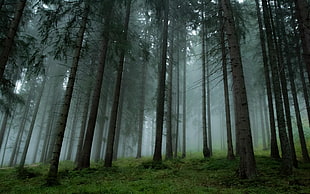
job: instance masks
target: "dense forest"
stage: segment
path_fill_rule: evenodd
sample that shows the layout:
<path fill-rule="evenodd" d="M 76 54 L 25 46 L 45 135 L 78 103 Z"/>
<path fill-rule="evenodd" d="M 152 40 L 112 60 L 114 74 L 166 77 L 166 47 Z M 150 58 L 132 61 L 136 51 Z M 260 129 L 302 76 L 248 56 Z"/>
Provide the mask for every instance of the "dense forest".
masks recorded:
<path fill-rule="evenodd" d="M 102 166 L 109 169 L 118 158 L 138 158 L 151 156 L 154 163 L 188 157 L 188 155 L 199 153 L 201 158 L 212 158 L 216 153 L 225 151 L 228 163 L 238 161 L 238 178 L 243 179 L 252 179 L 259 176 L 254 152 L 261 150 L 268 151 L 269 157 L 278 161 L 281 174 L 290 176 L 300 163 L 309 163 L 310 122 L 310 0 L 118 0 L 0 0 L 0 111 L 0 163 L 2 167 L 17 167 L 22 170 L 28 165 L 41 163 L 49 166 L 46 178 L 48 185 L 56 185 L 59 173 L 59 162 L 73 160 L 76 170 L 89 169 L 92 162 L 103 161 Z"/>

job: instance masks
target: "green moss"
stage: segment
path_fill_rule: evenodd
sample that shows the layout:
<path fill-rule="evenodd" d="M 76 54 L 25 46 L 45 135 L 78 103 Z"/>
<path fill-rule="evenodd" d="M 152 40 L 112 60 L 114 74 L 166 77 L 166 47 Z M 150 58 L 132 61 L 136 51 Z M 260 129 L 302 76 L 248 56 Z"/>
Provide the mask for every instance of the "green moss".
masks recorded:
<path fill-rule="evenodd" d="M 134 193 L 179 193 L 177 194 L 187 193 L 248 193 L 310 193 L 310 165 L 306 163 L 300 163 L 300 167 L 294 170 L 294 174 L 288 177 L 280 176 L 279 169 L 280 162 L 269 158 L 267 154 L 262 152 L 256 156 L 258 173 L 258 177 L 250 180 L 239 180 L 236 174 L 238 166 L 238 160 L 228 161 L 225 154 L 215 154 L 212 158 L 204 159 L 198 154 L 193 154 L 191 158 L 170 160 L 159 163 L 155 163 L 149 158 L 136 159 L 132 158 L 125 159 L 121 159 L 113 163 L 113 168 L 104 168 L 102 162 L 91 164 L 91 168 L 80 170 L 74 170 L 74 163 L 67 161 L 60 163 L 58 180 L 60 185 L 50 187 L 44 185 L 48 169 L 48 165 L 39 165 L 32 167 L 28 167 L 27 172 L 35 173 L 35 176 L 26 176 L 22 179 L 18 178 L 18 171 L 15 169 L 0 169 L 0 193 L 70 193 L 74 194 L 103 193 L 121 194 Z"/>

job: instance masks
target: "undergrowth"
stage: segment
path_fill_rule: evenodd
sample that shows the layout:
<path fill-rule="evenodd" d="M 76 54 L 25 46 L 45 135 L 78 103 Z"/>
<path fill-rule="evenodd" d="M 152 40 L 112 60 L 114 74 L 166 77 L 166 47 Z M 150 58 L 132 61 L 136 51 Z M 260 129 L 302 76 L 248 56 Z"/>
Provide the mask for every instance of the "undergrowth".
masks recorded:
<path fill-rule="evenodd" d="M 21 172 L 17 169 L 0 169 L 0 193 L 70 193 L 74 194 L 105 193 L 125 194 L 134 193 L 201 193 L 289 193 L 310 193 L 310 164 L 300 162 L 299 169 L 294 169 L 294 174 L 291 176 L 282 176 L 279 172 L 280 162 L 270 158 L 265 154 L 258 153 L 256 157 L 258 176 L 250 180 L 242 180 L 237 177 L 238 160 L 230 161 L 226 159 L 225 154 L 219 153 L 208 159 L 203 159 L 200 155 L 196 155 L 183 159 L 179 158 L 174 160 L 169 160 L 158 163 L 153 161 L 149 158 L 136 159 L 132 158 L 120 159 L 114 163 L 112 168 L 104 168 L 102 162 L 96 163 L 92 163 L 91 168 L 80 170 L 74 170 L 74 162 L 66 161 L 60 163 L 58 179 L 60 185 L 49 187 L 44 185 L 48 169 L 48 166 L 43 164 L 33 167 L 27 167 Z"/>

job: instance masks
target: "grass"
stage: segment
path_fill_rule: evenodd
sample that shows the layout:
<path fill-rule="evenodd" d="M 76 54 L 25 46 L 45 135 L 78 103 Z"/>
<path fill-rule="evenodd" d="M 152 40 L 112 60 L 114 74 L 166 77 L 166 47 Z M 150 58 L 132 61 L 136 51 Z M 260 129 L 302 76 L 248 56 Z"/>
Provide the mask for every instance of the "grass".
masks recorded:
<path fill-rule="evenodd" d="M 44 186 L 46 176 L 48 169 L 48 165 L 40 165 L 33 167 L 28 167 L 24 177 L 19 177 L 18 169 L 0 169 L 0 193 L 21 193 L 25 194 L 42 193 L 64 193 L 79 194 L 102 193 L 128 194 L 131 193 L 176 193 L 180 194 L 185 193 L 224 193 L 222 194 L 241 193 L 310 193 L 310 164 L 300 163 L 300 167 L 294 170 L 293 176 L 282 176 L 279 172 L 280 163 L 267 157 L 267 153 L 259 153 L 256 158 L 258 173 L 258 177 L 251 180 L 239 180 L 236 174 L 238 166 L 238 160 L 230 161 L 226 160 L 225 155 L 219 153 L 209 159 L 202 159 L 200 155 L 194 155 L 185 159 L 178 159 L 170 161 L 165 161 L 161 164 L 153 163 L 150 158 L 137 159 L 131 158 L 121 159 L 115 162 L 112 168 L 104 168 L 102 163 L 93 163 L 91 168 L 78 171 L 73 170 L 75 165 L 69 161 L 61 162 L 59 172 L 59 180 L 61 184 L 57 186 L 51 187 Z"/>

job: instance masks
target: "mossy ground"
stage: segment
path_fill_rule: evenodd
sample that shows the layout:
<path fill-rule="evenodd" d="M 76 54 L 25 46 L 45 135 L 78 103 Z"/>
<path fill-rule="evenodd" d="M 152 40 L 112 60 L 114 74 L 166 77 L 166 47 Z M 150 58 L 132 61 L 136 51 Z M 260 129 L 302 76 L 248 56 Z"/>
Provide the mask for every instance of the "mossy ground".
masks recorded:
<path fill-rule="evenodd" d="M 83 193 L 113 193 L 117 194 L 138 193 L 177 193 L 181 194 L 212 193 L 265 193 L 310 193 L 310 164 L 303 163 L 301 162 L 298 169 L 294 169 L 294 174 L 291 176 L 282 176 L 279 170 L 280 162 L 269 158 L 267 152 L 259 152 L 256 156 L 258 174 L 257 178 L 250 180 L 240 180 L 237 176 L 238 160 L 232 161 L 226 160 L 224 153 L 217 153 L 210 159 L 202 159 L 201 154 L 192 155 L 185 159 L 178 159 L 169 161 L 165 161 L 161 164 L 156 164 L 152 163 L 151 158 L 136 159 L 132 158 L 121 159 L 113 163 L 113 168 L 104 168 L 102 163 L 93 163 L 91 168 L 78 171 L 74 171 L 74 163 L 67 161 L 61 162 L 59 172 L 59 179 L 60 185 L 51 187 L 45 186 L 44 185 L 48 169 L 48 165 L 40 165 L 26 168 L 28 172 L 24 176 L 20 177 L 17 169 L 0 169 L 0 193 L 21 193 L 25 194 L 48 193 L 70 193 L 74 194 Z"/>

